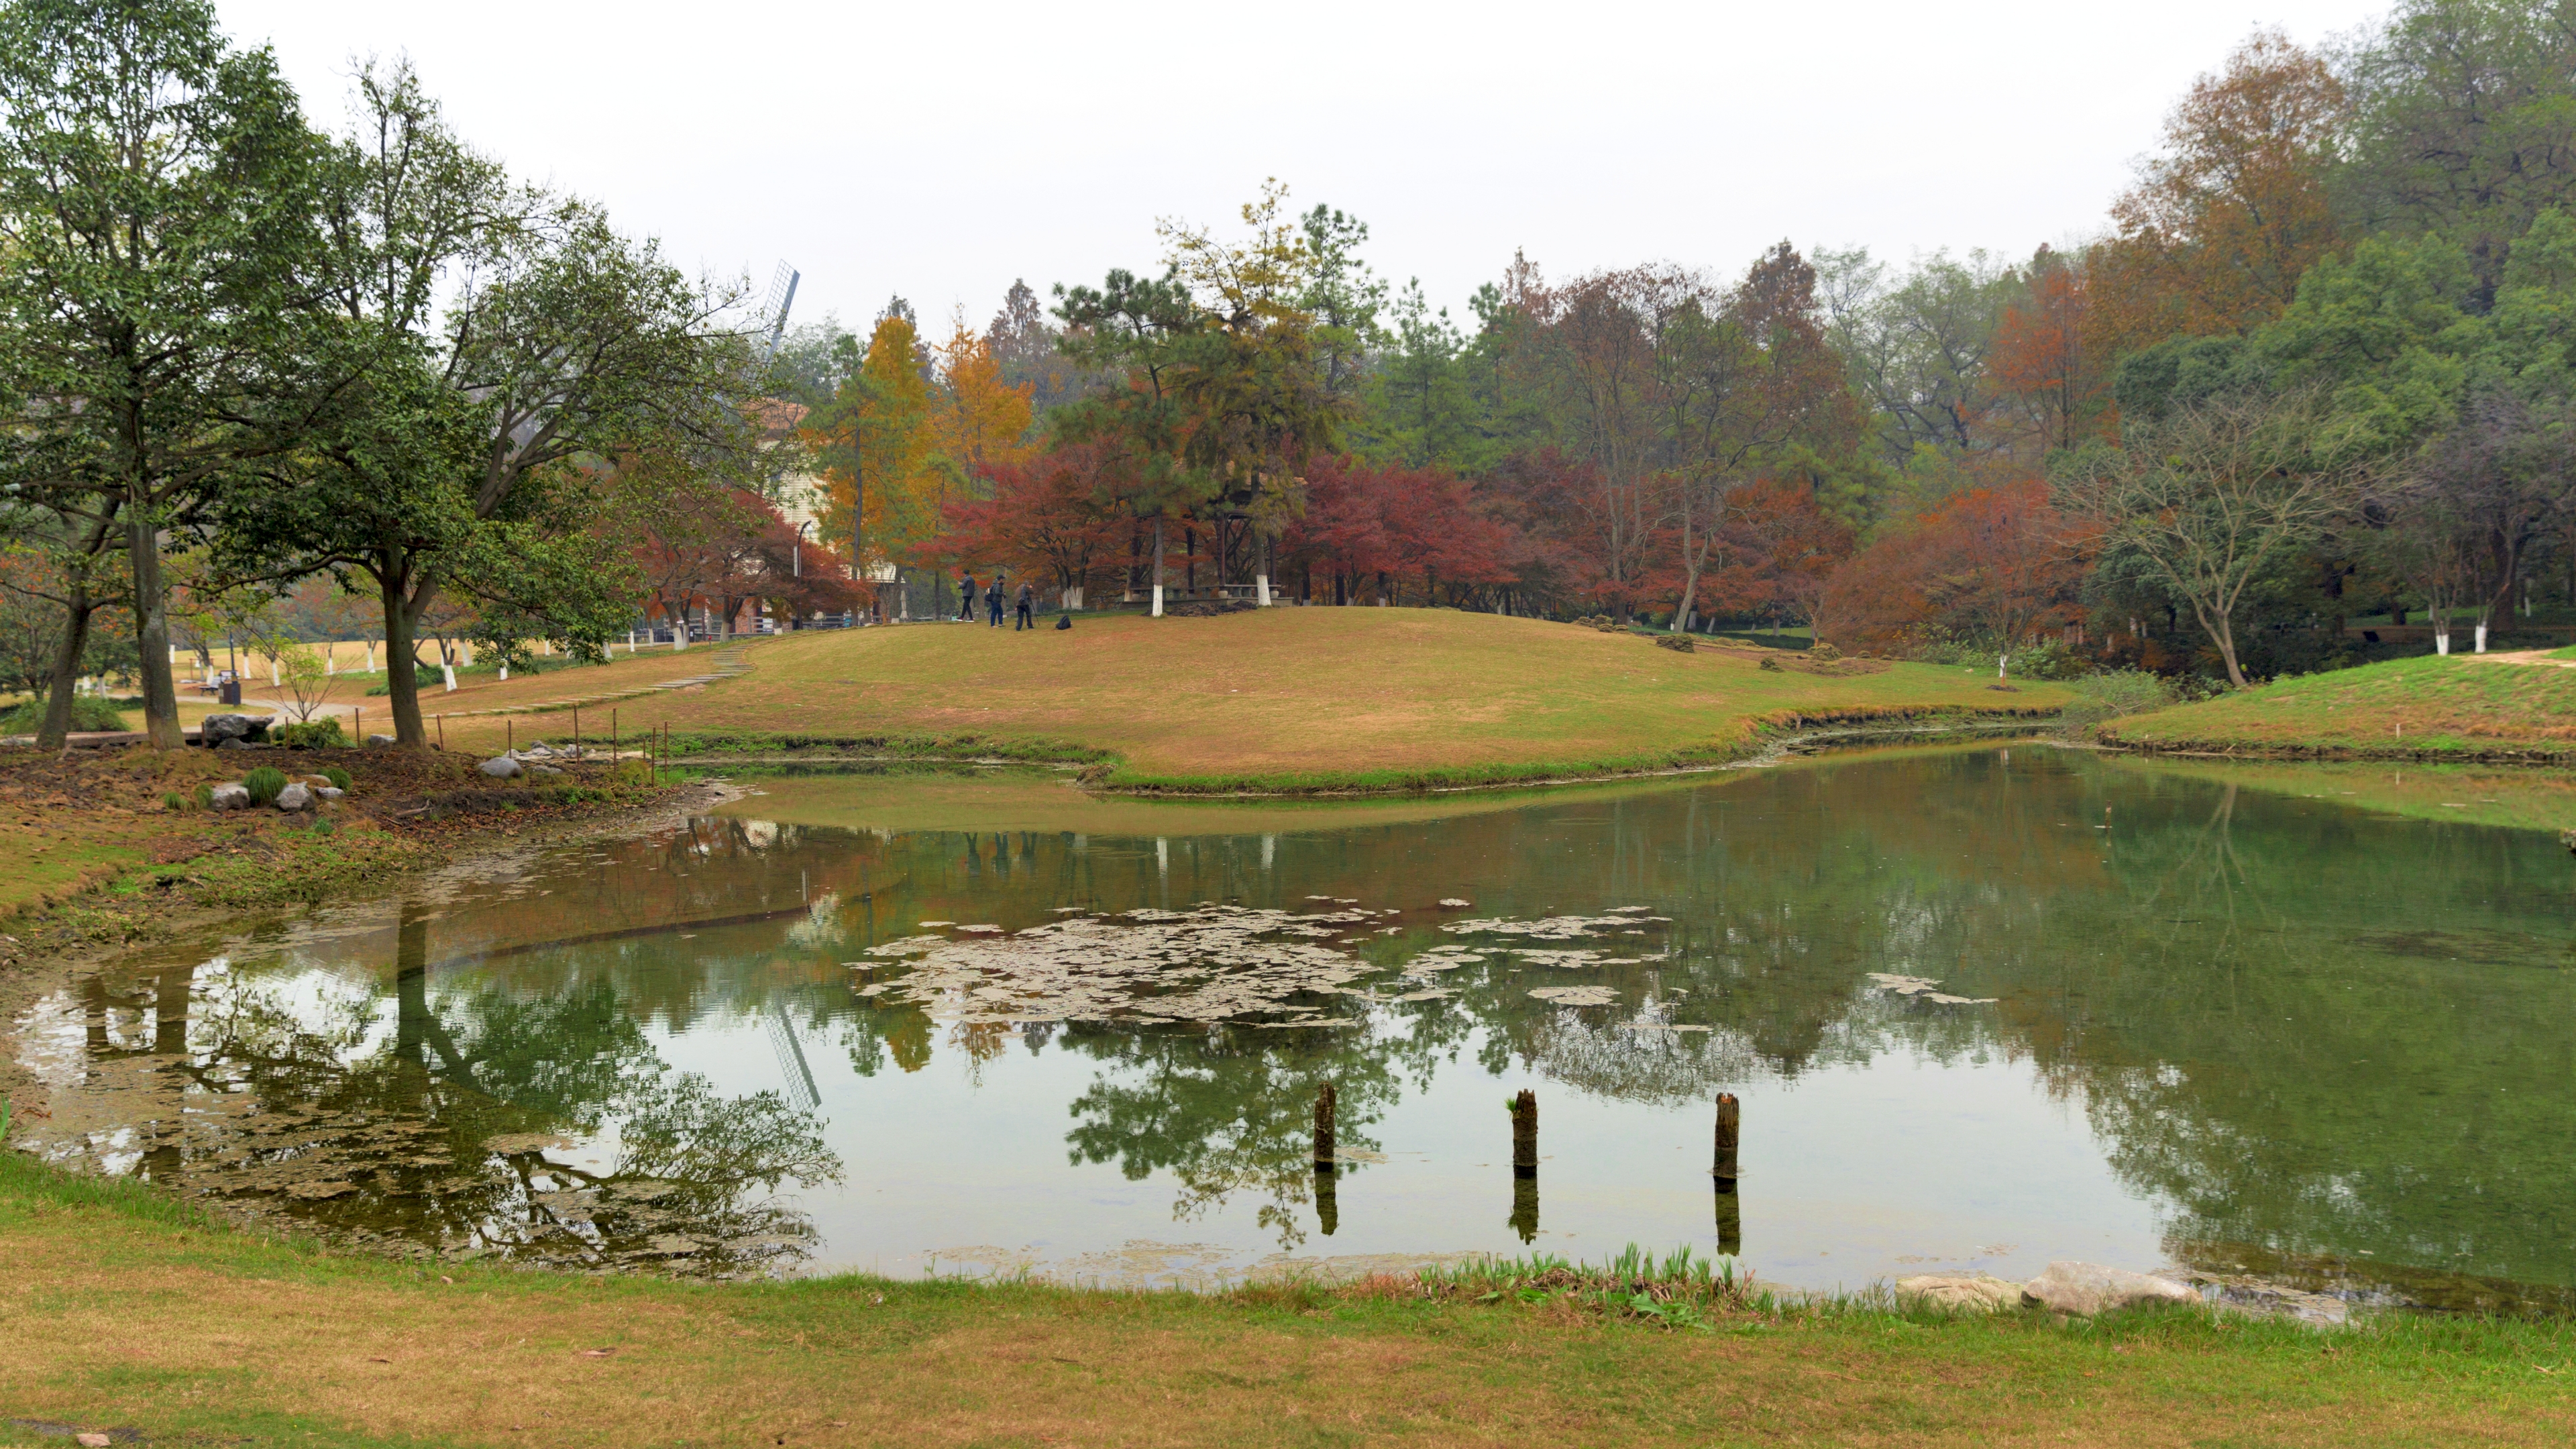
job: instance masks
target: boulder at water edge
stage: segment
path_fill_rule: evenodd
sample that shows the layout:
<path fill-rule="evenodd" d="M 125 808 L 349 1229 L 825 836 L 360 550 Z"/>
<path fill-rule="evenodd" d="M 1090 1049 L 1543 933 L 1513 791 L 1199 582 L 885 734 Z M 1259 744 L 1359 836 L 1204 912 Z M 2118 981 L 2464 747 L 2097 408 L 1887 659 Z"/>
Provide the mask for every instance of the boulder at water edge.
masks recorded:
<path fill-rule="evenodd" d="M 498 779 L 506 779 L 518 776 L 523 770 L 518 760 L 506 754 L 483 761 L 478 769 L 486 775 Z"/>
<path fill-rule="evenodd" d="M 2045 1272 L 2022 1287 L 2022 1304 L 2077 1316 L 2094 1316 L 2106 1311 L 2155 1302 L 2199 1303 L 2202 1299 L 2192 1288 L 2165 1278 L 2081 1262 L 2053 1262 Z"/>
<path fill-rule="evenodd" d="M 208 716 L 200 723 L 200 741 L 213 747 L 228 741 L 257 742 L 264 738 L 272 721 L 269 717 L 254 717 L 241 714 L 223 713 Z"/>
<path fill-rule="evenodd" d="M 210 790 L 211 807 L 218 810 L 247 808 L 252 801 L 247 787 L 235 781 L 213 785 Z"/>
<path fill-rule="evenodd" d="M 314 803 L 313 788 L 300 782 L 289 782 L 277 795 L 274 804 L 278 811 L 292 813 L 306 809 Z"/>
<path fill-rule="evenodd" d="M 1959 1312 L 1986 1313 L 2020 1305 L 2024 1291 L 2023 1286 L 1983 1273 L 1970 1275 L 1920 1275 L 1899 1279 L 1895 1287 L 1900 1303 L 1921 1305 Z"/>

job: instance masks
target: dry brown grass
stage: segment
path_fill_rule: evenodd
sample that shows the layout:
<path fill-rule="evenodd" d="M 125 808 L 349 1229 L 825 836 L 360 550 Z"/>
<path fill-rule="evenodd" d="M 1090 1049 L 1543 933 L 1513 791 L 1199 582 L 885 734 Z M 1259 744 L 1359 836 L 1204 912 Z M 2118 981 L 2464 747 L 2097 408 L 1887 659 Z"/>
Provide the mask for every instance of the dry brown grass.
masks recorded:
<path fill-rule="evenodd" d="M 1113 752 L 1137 780 L 1191 782 L 1252 779 L 1295 783 L 1563 765 L 1569 770 L 1739 750 L 1765 722 L 1951 710 L 2053 710 L 2068 697 L 2064 687 L 2036 683 L 1999 695 L 1979 670 L 1903 663 L 1851 678 L 1759 669 L 1765 651 L 1717 647 L 1680 655 L 1632 634 L 1443 609 L 1285 608 L 1206 619 L 1085 616 L 1071 630 L 1026 632 L 951 624 L 798 634 L 757 644 L 747 677 L 629 703 L 626 722 L 702 735 L 923 736 L 1060 741 Z M 500 722 L 449 720 L 450 740 L 489 748 L 503 737 Z"/>
<path fill-rule="evenodd" d="M 1829 1443 L 2348 1444 L 2563 1442 L 2576 1425 L 2564 1386 L 2506 1354 L 2457 1353 L 2286 1329 L 2227 1330 L 2171 1319 L 2072 1331 L 2034 1321 L 1927 1323 L 1866 1314 L 1740 1321 L 1710 1335 L 1610 1324 L 1570 1308 L 1428 1304 L 1390 1284 L 1220 1300 L 855 1281 L 746 1288 L 590 1280 L 325 1258 L 0 1185 L 0 1399 L 9 1415 L 226 1441 L 261 1426 L 260 1441 L 587 1445 L 1302 1444 L 1395 1440 L 1433 1444 Z"/>

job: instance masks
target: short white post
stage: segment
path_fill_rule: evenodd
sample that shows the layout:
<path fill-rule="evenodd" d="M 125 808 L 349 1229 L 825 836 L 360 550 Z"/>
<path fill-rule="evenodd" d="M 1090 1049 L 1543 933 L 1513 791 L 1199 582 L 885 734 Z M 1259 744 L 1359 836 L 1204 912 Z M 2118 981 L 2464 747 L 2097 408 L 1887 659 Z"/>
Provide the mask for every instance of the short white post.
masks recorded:
<path fill-rule="evenodd" d="M 1256 576 L 1256 595 L 1258 607 L 1267 608 L 1271 606 L 1272 601 L 1269 576 L 1264 573 Z"/>

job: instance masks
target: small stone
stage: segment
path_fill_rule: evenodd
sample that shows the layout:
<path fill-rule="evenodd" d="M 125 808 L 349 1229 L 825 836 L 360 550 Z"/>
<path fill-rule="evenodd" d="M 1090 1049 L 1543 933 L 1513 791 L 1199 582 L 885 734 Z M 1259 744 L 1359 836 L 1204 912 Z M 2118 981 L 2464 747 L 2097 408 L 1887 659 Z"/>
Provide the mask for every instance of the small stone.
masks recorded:
<path fill-rule="evenodd" d="M 218 810 L 247 808 L 251 802 L 250 793 L 242 783 L 230 782 L 213 786 L 210 791 L 211 807 Z"/>
<path fill-rule="evenodd" d="M 364 743 L 367 748 L 390 748 L 397 744 L 397 737 L 387 734 L 372 734 L 367 736 Z"/>
<path fill-rule="evenodd" d="M 1985 1313 L 2016 1306 L 2022 1301 L 2023 1286 L 1983 1273 L 1970 1275 L 1933 1274 L 1912 1276 L 1898 1280 L 1895 1287 L 1899 1300 L 1957 1312 Z"/>
<path fill-rule="evenodd" d="M 532 763 L 524 766 L 529 774 L 541 776 L 564 776 L 567 772 L 555 766 L 539 763 Z"/>
<path fill-rule="evenodd" d="M 107 1449 L 113 1442 L 108 1434 L 93 1432 L 83 1432 L 75 1436 L 75 1443 L 85 1449 Z"/>
<path fill-rule="evenodd" d="M 315 789 L 314 794 L 320 799 L 327 802 L 340 800 L 345 797 L 346 792 L 340 789 L 326 785 Z"/>
<path fill-rule="evenodd" d="M 506 754 L 483 761 L 478 768 L 483 774 L 498 779 L 514 778 L 522 773 L 522 767 L 518 760 Z"/>
<path fill-rule="evenodd" d="M 299 782 L 290 782 L 279 793 L 275 801 L 275 808 L 282 812 L 291 813 L 303 810 L 313 803 L 313 792 L 311 787 Z"/>
<path fill-rule="evenodd" d="M 2165 1278 L 2081 1262 L 2053 1262 L 2044 1273 L 2022 1287 L 2022 1304 L 2077 1316 L 2094 1316 L 2109 1310 L 2156 1302 L 2200 1303 L 2200 1295 L 2188 1286 Z"/>

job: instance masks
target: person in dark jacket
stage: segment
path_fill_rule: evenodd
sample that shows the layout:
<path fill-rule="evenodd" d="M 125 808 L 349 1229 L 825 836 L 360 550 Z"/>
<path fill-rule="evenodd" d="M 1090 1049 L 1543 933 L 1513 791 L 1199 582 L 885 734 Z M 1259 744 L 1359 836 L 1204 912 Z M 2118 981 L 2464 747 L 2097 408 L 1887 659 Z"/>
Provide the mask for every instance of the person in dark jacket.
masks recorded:
<path fill-rule="evenodd" d="M 989 626 L 999 627 L 1003 621 L 1003 612 L 1005 596 L 1001 575 L 997 572 L 989 585 L 985 596 L 989 615 Z"/>
<path fill-rule="evenodd" d="M 961 573 L 960 592 L 960 613 L 957 617 L 959 622 L 971 622 L 974 616 L 977 596 L 975 581 L 971 573 Z"/>
<path fill-rule="evenodd" d="M 1025 579 L 1017 592 L 1016 622 L 1013 630 L 1034 629 L 1033 616 L 1033 604 L 1034 598 L 1032 586 Z"/>

